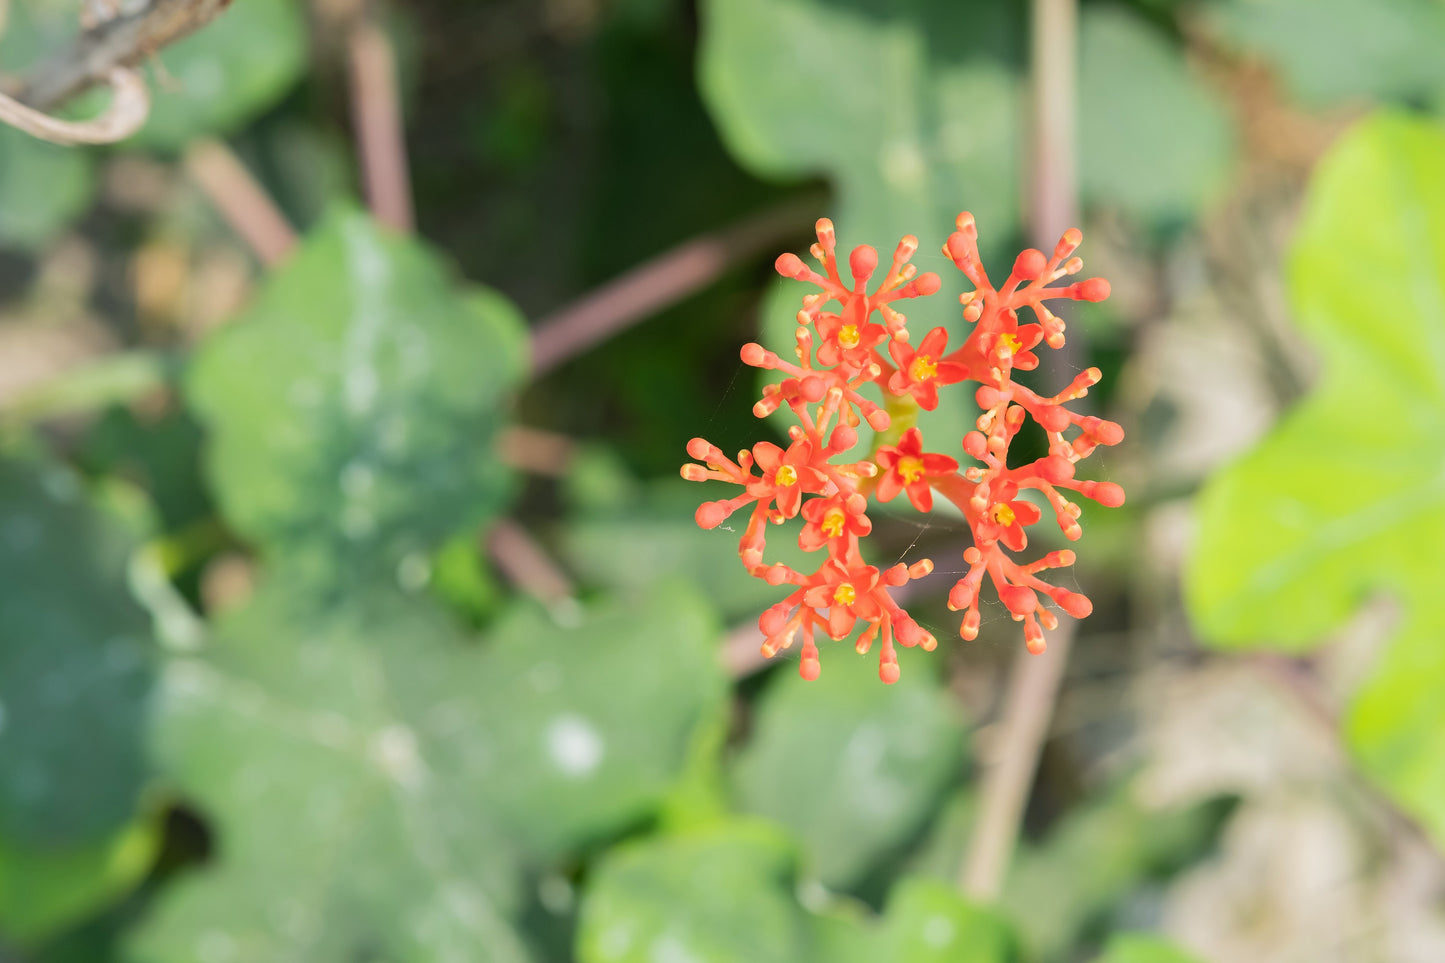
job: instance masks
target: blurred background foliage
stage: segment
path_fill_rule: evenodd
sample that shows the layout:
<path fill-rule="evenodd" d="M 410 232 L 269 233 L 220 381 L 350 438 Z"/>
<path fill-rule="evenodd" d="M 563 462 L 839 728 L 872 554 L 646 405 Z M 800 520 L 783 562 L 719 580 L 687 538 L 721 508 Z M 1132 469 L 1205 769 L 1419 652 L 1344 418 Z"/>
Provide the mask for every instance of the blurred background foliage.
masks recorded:
<path fill-rule="evenodd" d="M 736 449 L 776 431 L 750 415 L 755 377 L 736 358 L 744 340 L 786 344 L 800 291 L 771 272 L 774 254 L 805 246 L 814 216 L 833 216 L 845 245 L 921 237 L 920 266 L 945 274 L 945 292 L 912 312 L 957 331 L 957 278 L 936 251 L 961 208 L 976 212 L 991 267 L 1024 237 L 1028 5 L 967 0 L 423 0 L 376 10 L 398 55 L 418 231 L 402 237 L 362 211 L 346 58 L 333 2 L 237 0 L 218 22 L 156 57 L 154 114 L 140 135 L 113 149 L 62 150 L 0 127 L 0 959 L 8 963 L 202 963 L 392 961 L 1151 963 L 1434 963 L 1445 958 L 1445 608 L 1438 590 L 1445 536 L 1445 127 L 1445 6 L 1432 0 L 1083 0 L 1079 17 L 1079 170 L 1087 272 L 1111 278 L 1115 297 L 1077 315 L 1070 362 L 1106 372 L 1090 401 L 1130 432 L 1097 468 L 1130 491 L 1124 509 L 1088 512 L 1075 577 L 1096 603 L 1080 632 L 1001 898 L 984 906 L 956 894 L 1019 629 L 997 612 L 964 644 L 943 604 L 967 530 L 946 515 L 882 517 L 883 550 L 939 563 L 911 610 L 943 640 L 936 654 L 908 653 L 896 687 L 840 645 L 815 684 L 755 661 L 750 624 L 778 593 L 739 571 L 731 533 L 698 531 L 691 512 L 704 493 L 675 475 L 694 434 Z M 534 374 L 531 334 L 612 279 L 701 236 L 723 255 L 699 284 L 632 312 L 625 329 Z M 268 269 L 219 211 L 204 172 L 218 142 L 234 152 L 301 234 L 297 249 Z M 0 43 L 0 74 L 19 77 L 77 30 L 74 0 L 12 0 Z M 946 403 L 922 422 L 935 449 L 962 435 L 975 410 Z"/>

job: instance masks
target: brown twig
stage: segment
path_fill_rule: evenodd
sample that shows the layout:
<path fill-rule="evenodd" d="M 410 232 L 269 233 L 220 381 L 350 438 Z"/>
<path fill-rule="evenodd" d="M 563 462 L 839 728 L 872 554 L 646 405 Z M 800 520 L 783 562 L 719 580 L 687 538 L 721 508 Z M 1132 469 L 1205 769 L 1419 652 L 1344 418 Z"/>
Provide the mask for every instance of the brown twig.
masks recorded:
<path fill-rule="evenodd" d="M 192 144 L 185 153 L 183 163 L 187 172 L 225 219 L 265 265 L 271 267 L 283 260 L 296 244 L 296 233 L 276 204 L 225 143 L 214 140 L 204 140 Z"/>
<path fill-rule="evenodd" d="M 1019 648 L 1004 705 L 999 750 L 983 773 L 979 814 L 957 881 L 965 896 L 982 901 L 994 901 L 1001 890 L 1067 662 L 1073 638 L 1073 624 L 1067 621 L 1051 634 L 1046 652 L 1036 657 Z M 1077 20 L 1077 0 L 1034 0 L 1032 6 L 1031 45 L 1034 130 L 1032 149 L 1033 203 L 1030 210 L 1031 233 L 1047 250 L 1077 216 L 1075 115 Z"/>
<path fill-rule="evenodd" d="M 166 46 L 188 35 L 213 19 L 230 5 L 231 0 L 153 0 L 140 10 L 104 21 L 85 31 L 65 49 L 58 52 L 33 71 L 15 96 L 19 101 L 41 110 L 53 108 L 91 87 L 107 82 L 117 69 L 136 67 Z"/>
<path fill-rule="evenodd" d="M 686 297 L 715 280 L 729 267 L 777 244 L 810 224 L 819 207 L 818 198 L 809 198 L 777 208 L 714 232 L 699 236 L 639 266 L 589 293 L 584 298 L 540 320 L 533 330 L 533 371 L 538 377 L 639 320 Z"/>
<path fill-rule="evenodd" d="M 569 578 L 524 528 L 509 519 L 502 519 L 492 524 L 484 544 L 489 555 L 506 578 L 519 590 L 545 603 L 561 603 L 575 598 L 575 590 Z"/>
<path fill-rule="evenodd" d="M 367 202 L 378 220 L 398 231 L 409 233 L 415 228 L 395 56 L 389 39 L 375 23 L 364 15 L 356 18 L 349 28 L 348 44 L 352 93 L 352 110 Z"/>

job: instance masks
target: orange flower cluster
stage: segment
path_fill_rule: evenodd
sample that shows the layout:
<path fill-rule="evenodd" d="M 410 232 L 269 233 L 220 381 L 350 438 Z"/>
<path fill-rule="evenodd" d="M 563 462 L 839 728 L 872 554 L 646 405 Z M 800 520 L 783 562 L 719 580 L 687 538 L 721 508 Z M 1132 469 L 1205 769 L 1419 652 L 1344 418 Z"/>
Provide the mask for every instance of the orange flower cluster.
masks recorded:
<path fill-rule="evenodd" d="M 1044 651 L 1044 631 L 1058 626 L 1056 613 L 1040 604 L 1040 593 L 1071 617 L 1082 618 L 1092 611 L 1087 597 L 1040 580 L 1038 572 L 1073 564 L 1073 551 L 1055 551 L 1024 565 L 1009 555 L 1027 549 L 1027 528 L 1042 519 L 1042 509 L 1019 493 L 1034 489 L 1051 508 L 1066 539 L 1080 538 L 1079 508 L 1065 492 L 1074 492 L 1110 507 L 1123 504 L 1124 492 L 1117 484 L 1076 479 L 1075 465 L 1101 445 L 1117 445 L 1124 435 L 1118 424 L 1070 411 L 1064 403 L 1083 397 L 1102 375 L 1091 367 L 1056 396 L 1044 397 L 1012 381 L 1012 371 L 1038 367 L 1037 346 L 1062 346 L 1065 324 L 1043 304 L 1052 299 L 1100 301 L 1109 295 L 1103 278 L 1054 286 L 1054 282 L 1083 269 L 1074 253 L 1083 238 L 1077 229 L 1066 231 L 1050 257 L 1033 248 L 1020 254 L 1002 287 L 992 286 L 979 260 L 975 219 L 964 211 L 942 250 L 975 286 L 960 298 L 971 330 L 961 345 L 949 352 L 947 329 L 935 326 L 914 347 L 897 302 L 936 293 L 941 279 L 908 263 L 919 245 L 915 236 L 903 237 L 881 282 L 871 294 L 866 287 L 878 269 L 878 252 L 865 244 L 849 254 L 850 287 L 840 274 L 833 224 L 819 219 L 813 253 L 824 273 L 815 272 L 790 253 L 776 259 L 779 274 L 818 286 L 798 314 L 796 364 L 750 342 L 740 352 L 746 364 L 783 373 L 783 381 L 768 386 L 753 411 L 764 418 L 786 405 L 796 417 L 787 449 L 762 441 L 732 459 L 702 437 L 691 440 L 682 476 L 693 481 L 718 480 L 741 486 L 739 495 L 699 506 L 695 519 L 704 529 L 716 528 L 742 507 L 753 506 L 738 549 L 743 565 L 755 576 L 793 590 L 759 619 L 768 658 L 802 638 L 801 675 L 812 680 L 821 671 L 814 630 L 840 641 L 864 622 L 856 647 L 863 654 L 880 640 L 880 678 L 889 684 L 900 676 L 894 643 L 932 650 L 938 642 L 899 606 L 888 591 L 931 572 L 931 560 L 881 570 L 863 558 L 860 544 L 873 528 L 867 513 L 870 496 L 885 503 L 903 493 L 918 511 L 930 512 L 935 493 L 953 503 L 966 518 L 975 543 L 962 554 L 969 569 L 950 591 L 949 608 L 964 611 L 960 635 L 973 640 L 980 629 L 979 588 L 986 573 L 1005 607 L 1022 626 L 1029 651 Z M 964 468 L 949 455 L 927 452 L 916 426 L 862 460 L 852 456 L 862 420 L 881 433 L 892 423 L 889 412 L 859 393 L 870 382 L 878 384 L 893 407 L 936 408 L 939 387 L 976 381 L 975 399 L 983 411 L 961 445 L 974 464 Z M 802 515 L 801 549 L 826 553 L 818 569 L 810 574 L 764 560 L 766 527 Z M 1009 446 L 1028 417 L 1048 436 L 1049 453 L 1025 465 L 1008 466 Z M 1020 323 L 1022 308 L 1028 308 L 1034 320 Z"/>

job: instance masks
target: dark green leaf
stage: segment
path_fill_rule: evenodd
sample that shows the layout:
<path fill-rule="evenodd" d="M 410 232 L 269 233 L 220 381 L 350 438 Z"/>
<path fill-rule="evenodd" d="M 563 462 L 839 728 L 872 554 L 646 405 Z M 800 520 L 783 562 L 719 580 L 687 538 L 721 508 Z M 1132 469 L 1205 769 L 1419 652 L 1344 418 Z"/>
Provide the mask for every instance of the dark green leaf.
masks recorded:
<path fill-rule="evenodd" d="M 232 524 L 276 553 L 310 551 L 330 563 L 392 571 L 406 558 L 419 559 L 455 532 L 471 531 L 507 497 L 508 477 L 491 446 L 505 412 L 504 397 L 523 369 L 523 328 L 513 308 L 491 291 L 455 294 L 444 266 L 418 243 L 389 234 L 360 213 L 341 211 L 330 216 L 270 280 L 250 310 L 203 347 L 189 378 L 189 397 L 212 433 L 208 464 L 219 501 Z"/>
<path fill-rule="evenodd" d="M 902 679 L 892 687 L 879 684 L 875 657 L 859 657 L 848 643 L 830 643 L 822 648 L 822 677 L 809 683 L 792 671 L 775 680 L 758 702 L 753 738 L 736 759 L 735 776 L 742 807 L 788 826 L 804 843 L 812 868 L 827 885 L 843 889 L 860 884 L 878 860 L 912 836 L 932 814 L 949 785 L 957 780 L 966 762 L 961 724 L 953 702 L 927 665 L 902 654 Z"/>

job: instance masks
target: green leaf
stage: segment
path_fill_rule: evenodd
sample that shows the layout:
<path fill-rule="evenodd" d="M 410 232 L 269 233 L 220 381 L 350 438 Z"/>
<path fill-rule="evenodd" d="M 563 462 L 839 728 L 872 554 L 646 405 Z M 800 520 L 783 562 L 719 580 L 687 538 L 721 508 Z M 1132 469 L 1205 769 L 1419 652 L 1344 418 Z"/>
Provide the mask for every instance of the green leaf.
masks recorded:
<path fill-rule="evenodd" d="M 479 733 L 465 723 L 484 675 L 479 659 L 432 610 L 377 593 L 328 610 L 289 594 L 290 585 L 268 585 L 247 606 L 220 625 L 207 651 L 196 657 L 176 659 L 167 669 L 156 723 L 158 755 L 180 790 L 212 820 L 220 854 L 209 869 L 169 886 L 133 942 L 134 955 L 151 963 L 266 960 L 329 963 L 357 959 L 469 959 L 480 945 L 497 961 L 530 960 L 512 923 L 520 902 L 514 849 L 502 830 L 477 805 L 498 775 Z"/>
<path fill-rule="evenodd" d="M 42 248 L 89 206 L 95 187 L 92 159 L 83 150 L 46 143 L 7 125 L 0 124 L 0 245 L 31 249 Z"/>
<path fill-rule="evenodd" d="M 703 599 L 679 584 L 663 582 L 645 600 L 596 610 L 574 624 L 559 624 L 531 607 L 521 608 L 495 628 L 485 660 L 485 676 L 457 724 L 466 724 L 478 740 L 491 733 L 491 767 L 509 777 L 490 780 L 482 794 L 488 810 L 512 826 L 513 837 L 533 852 L 551 858 L 644 819 L 656 810 L 687 765 L 694 737 L 725 720 L 728 682 L 718 658 L 718 628 Z"/>
<path fill-rule="evenodd" d="M 1017 221 L 1018 118 L 1015 108 L 1019 82 L 1008 66 L 1018 60 L 1020 29 L 1014 12 L 999 5 L 916 0 L 888 3 L 848 0 L 713 0 L 704 5 L 698 84 L 727 145 L 746 167 L 763 176 L 794 179 L 822 173 L 834 179 L 838 195 L 837 225 L 851 244 L 871 242 L 886 255 L 902 235 L 917 234 L 925 251 L 938 248 L 960 209 L 973 210 L 988 239 L 1009 231 Z M 999 61 L 975 54 L 975 50 L 997 53 Z"/>
<path fill-rule="evenodd" d="M 127 566 L 136 543 L 130 530 L 89 504 L 76 476 L 54 464 L 0 458 L 0 705 L 0 838 L 33 850 L 79 848 L 104 842 L 130 823 L 148 770 L 143 746 L 146 706 L 154 673 L 151 623 L 127 587 Z"/>
<path fill-rule="evenodd" d="M 1199 963 L 1198 958 L 1159 938 L 1141 934 L 1125 933 L 1111 937 L 1104 954 L 1094 963 Z"/>
<path fill-rule="evenodd" d="M 332 564 L 391 571 L 406 558 L 428 553 L 455 532 L 470 531 L 503 503 L 509 477 L 491 447 L 505 412 L 504 396 L 523 371 L 524 330 L 514 309 L 498 295 L 485 291 L 456 292 L 444 264 L 417 242 L 388 234 L 360 212 L 334 212 L 271 279 L 247 313 L 204 345 L 189 376 L 189 398 L 211 432 L 208 466 L 221 507 L 235 527 L 277 555 L 311 552 Z"/>
<path fill-rule="evenodd" d="M 1354 98 L 1410 99 L 1445 89 L 1445 62 L 1438 54 L 1445 41 L 1445 8 L 1431 0 L 1225 0 L 1201 8 L 1206 22 L 1230 47 L 1262 57 L 1275 67 L 1296 96 L 1309 104 L 1323 105 Z"/>
<path fill-rule="evenodd" d="M 1324 357 L 1324 372 L 1314 391 L 1257 448 L 1213 480 L 1199 498 L 1199 537 L 1186 580 L 1186 600 L 1200 632 L 1221 647 L 1307 648 L 1342 623 L 1371 595 L 1388 593 L 1406 610 L 1403 626 L 1355 702 L 1348 724 L 1351 745 L 1366 771 L 1443 841 L 1445 826 L 1445 654 L 1438 643 L 1445 621 L 1439 589 L 1437 547 L 1445 538 L 1445 469 L 1438 440 L 1445 436 L 1445 185 L 1437 175 L 1445 159 L 1445 128 L 1419 120 L 1389 115 L 1371 118 L 1342 139 L 1316 173 L 1291 257 L 1288 281 L 1299 324 Z"/>
<path fill-rule="evenodd" d="M 1186 219 L 1224 186 L 1233 152 L 1230 121 L 1224 107 L 1205 83 L 1190 72 L 1179 49 L 1143 20 L 1121 8 L 1088 6 L 1082 11 L 1080 39 L 1080 190 L 1088 202 L 1120 208 L 1147 222 L 1168 223 Z"/>
<path fill-rule="evenodd" d="M 734 773 L 741 807 L 785 825 L 803 841 L 814 872 L 829 886 L 845 889 L 862 883 L 873 866 L 920 830 L 966 763 L 961 721 L 947 692 L 925 665 L 904 661 L 901 681 L 891 687 L 878 684 L 875 658 L 857 656 L 846 643 L 824 648 L 822 678 L 809 683 L 790 671 L 773 681 L 758 702 L 753 738 L 737 757 Z"/>
<path fill-rule="evenodd" d="M 884 929 L 885 951 L 877 958 L 908 963 L 1018 963 L 1021 959 L 1018 941 L 1009 922 L 991 910 L 971 904 L 958 895 L 954 888 L 934 880 L 908 879 L 896 884 L 889 898 Z"/>
<path fill-rule="evenodd" d="M 776 830 L 762 824 L 734 823 L 683 836 L 653 839 L 608 851 L 589 880 L 580 910 L 576 953 L 580 963 L 653 963 L 660 960 L 686 960 L 692 963 L 803 963 L 815 959 L 812 921 L 796 899 L 796 858 L 794 850 Z"/>
<path fill-rule="evenodd" d="M 1178 810 L 1158 811 L 1140 801 L 1135 785 L 1126 781 L 1085 807 L 1070 813 L 1041 843 L 1022 845 L 1010 869 L 1001 905 L 1016 924 L 1030 959 L 1063 959 L 1088 927 L 1101 921 L 1127 894 L 1201 856 L 1215 837 L 1227 807 L 1215 802 Z M 1087 879 L 1081 883 L 1080 868 L 1087 868 Z"/>
<path fill-rule="evenodd" d="M 426 602 L 375 589 L 336 605 L 278 579 L 264 585 L 249 607 L 222 623 L 208 651 L 169 666 L 157 727 L 159 752 L 179 788 L 215 823 L 221 852 L 215 867 L 173 888 L 136 942 L 137 957 L 156 963 L 198 959 L 344 961 L 360 958 L 473 960 L 480 946 L 495 960 L 528 959 L 513 922 L 521 909 L 519 865 L 551 858 L 647 819 L 683 767 L 693 729 L 722 710 L 725 681 L 713 663 L 716 635 L 700 601 L 675 590 L 585 613 L 569 628 L 527 608 L 505 618 L 486 647 L 468 643 Z"/>
<path fill-rule="evenodd" d="M 154 822 L 136 822 L 101 843 L 68 849 L 35 851 L 0 840 L 0 931 L 8 941 L 30 945 L 89 915 L 137 885 L 152 866 L 160 841 L 160 827 Z"/>
<path fill-rule="evenodd" d="M 178 150 L 197 137 L 231 134 L 279 102 L 298 82 L 307 68 L 308 58 L 306 20 L 299 0 L 246 0 L 231 5 L 214 21 L 159 54 L 164 71 L 153 85 L 153 104 L 146 125 L 128 144 L 165 150 Z"/>

